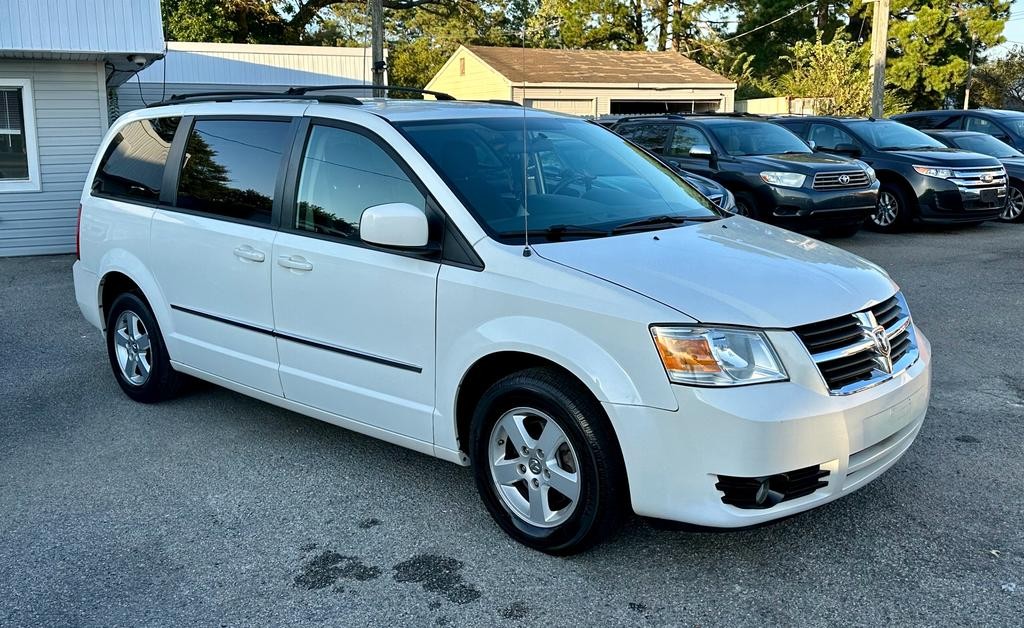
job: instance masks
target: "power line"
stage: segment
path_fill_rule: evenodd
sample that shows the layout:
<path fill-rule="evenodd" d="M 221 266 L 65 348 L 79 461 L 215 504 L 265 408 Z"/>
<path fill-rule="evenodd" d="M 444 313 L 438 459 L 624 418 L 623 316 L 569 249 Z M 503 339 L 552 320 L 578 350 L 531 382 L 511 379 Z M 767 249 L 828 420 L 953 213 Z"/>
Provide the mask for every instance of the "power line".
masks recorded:
<path fill-rule="evenodd" d="M 718 41 L 717 44 L 725 43 L 753 33 L 788 18 L 805 9 L 816 4 L 816 0 L 814 0 L 798 7 L 786 14 L 776 19 L 745 32 L 736 34 L 732 36 Z M 710 44 L 693 49 L 689 49 L 683 53 L 687 55 L 704 49 L 710 47 Z"/>

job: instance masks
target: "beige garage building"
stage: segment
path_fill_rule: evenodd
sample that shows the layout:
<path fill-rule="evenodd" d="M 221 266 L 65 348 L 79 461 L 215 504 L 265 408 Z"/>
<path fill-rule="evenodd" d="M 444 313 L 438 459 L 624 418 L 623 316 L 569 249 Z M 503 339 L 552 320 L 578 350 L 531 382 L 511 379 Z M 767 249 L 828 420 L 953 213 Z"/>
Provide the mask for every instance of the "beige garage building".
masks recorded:
<path fill-rule="evenodd" d="M 450 93 L 458 99 L 489 100 L 513 100 L 536 108 L 589 117 L 632 114 L 714 112 L 732 112 L 736 83 L 676 52 L 540 49 L 502 47 L 460 46 L 428 84 L 426 88 Z"/>

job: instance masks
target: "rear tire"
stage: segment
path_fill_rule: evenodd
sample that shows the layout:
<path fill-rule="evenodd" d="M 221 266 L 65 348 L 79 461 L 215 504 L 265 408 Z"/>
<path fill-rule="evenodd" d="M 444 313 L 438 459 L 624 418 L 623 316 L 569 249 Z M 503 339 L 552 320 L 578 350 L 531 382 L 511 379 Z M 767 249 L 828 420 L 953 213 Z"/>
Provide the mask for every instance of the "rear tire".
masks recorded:
<path fill-rule="evenodd" d="M 892 183 L 883 183 L 880 189 L 878 202 L 875 209 L 865 221 L 868 228 L 883 233 L 896 233 L 905 229 L 911 219 L 911 202 L 902 188 Z"/>
<path fill-rule="evenodd" d="M 489 513 L 505 532 L 524 545 L 550 554 L 565 555 L 579 552 L 612 536 L 630 512 L 625 468 L 614 433 L 601 406 L 583 386 L 555 370 L 547 368 L 530 368 L 504 377 L 491 386 L 482 396 L 473 415 L 470 436 L 470 455 L 478 490 Z"/>
<path fill-rule="evenodd" d="M 152 403 L 173 397 L 179 391 L 183 376 L 173 370 L 157 323 L 149 307 L 141 297 L 134 293 L 123 293 L 114 300 L 109 309 L 106 324 L 107 347 L 109 360 L 116 379 L 124 392 L 133 400 L 144 403 Z"/>

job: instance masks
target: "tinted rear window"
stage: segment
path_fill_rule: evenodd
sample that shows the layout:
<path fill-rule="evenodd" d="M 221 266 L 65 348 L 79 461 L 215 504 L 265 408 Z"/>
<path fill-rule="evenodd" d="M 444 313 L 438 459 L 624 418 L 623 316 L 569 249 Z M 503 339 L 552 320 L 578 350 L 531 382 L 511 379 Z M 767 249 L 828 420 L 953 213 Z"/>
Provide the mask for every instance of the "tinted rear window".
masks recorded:
<path fill-rule="evenodd" d="M 289 139 L 290 121 L 206 119 L 195 123 L 186 146 L 178 189 L 177 206 L 218 216 L 262 224 L 270 224 L 275 187 L 283 155 Z"/>
<path fill-rule="evenodd" d="M 110 143 L 98 169 L 92 187 L 94 193 L 121 199 L 154 202 L 159 200 L 165 164 L 180 117 L 143 120 L 130 123 L 123 128 Z"/>

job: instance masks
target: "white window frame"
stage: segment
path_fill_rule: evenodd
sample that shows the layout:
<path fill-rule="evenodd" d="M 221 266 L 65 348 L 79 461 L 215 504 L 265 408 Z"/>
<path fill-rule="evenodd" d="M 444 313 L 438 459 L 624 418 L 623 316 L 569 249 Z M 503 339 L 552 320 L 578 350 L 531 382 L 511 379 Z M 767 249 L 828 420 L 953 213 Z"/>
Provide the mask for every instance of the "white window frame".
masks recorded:
<path fill-rule="evenodd" d="M 41 190 L 41 182 L 39 164 L 38 139 L 35 120 L 34 97 L 32 89 L 32 83 L 31 79 L 0 77 L 0 87 L 12 87 L 21 89 L 25 139 L 28 167 L 28 179 L 8 180 L 0 180 L 0 193 L 37 192 Z"/>

